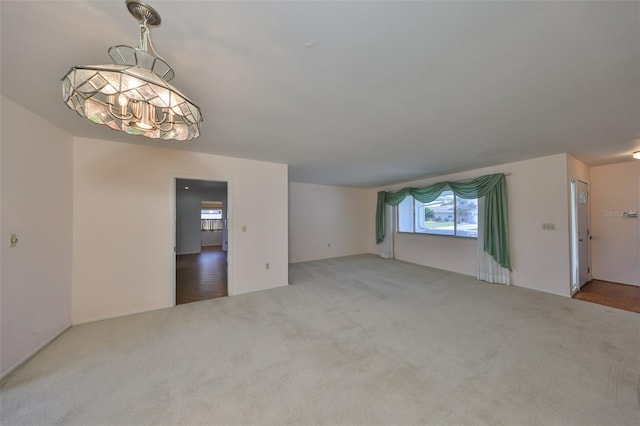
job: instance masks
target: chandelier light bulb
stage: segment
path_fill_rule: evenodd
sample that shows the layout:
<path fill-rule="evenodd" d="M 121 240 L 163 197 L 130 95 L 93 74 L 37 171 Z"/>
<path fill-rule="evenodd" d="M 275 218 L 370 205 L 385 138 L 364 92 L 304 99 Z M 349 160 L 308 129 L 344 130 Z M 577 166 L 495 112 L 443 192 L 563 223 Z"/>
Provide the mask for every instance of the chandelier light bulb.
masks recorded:
<path fill-rule="evenodd" d="M 640 159 L 640 151 L 635 151 L 637 152 L 634 152 L 632 156 L 633 156 L 634 159 Z"/>
<path fill-rule="evenodd" d="M 128 103 L 127 97 L 122 94 L 119 94 L 118 97 L 118 104 L 122 107 L 126 107 Z"/>

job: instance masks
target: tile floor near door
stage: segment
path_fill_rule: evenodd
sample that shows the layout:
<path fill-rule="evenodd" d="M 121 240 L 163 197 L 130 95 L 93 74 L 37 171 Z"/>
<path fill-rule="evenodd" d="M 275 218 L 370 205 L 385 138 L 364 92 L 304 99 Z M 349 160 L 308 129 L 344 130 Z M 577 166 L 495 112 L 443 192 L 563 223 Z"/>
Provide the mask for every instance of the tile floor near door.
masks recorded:
<path fill-rule="evenodd" d="M 599 280 L 594 280 L 584 285 L 579 292 L 573 298 L 616 308 L 633 312 L 640 313 L 640 287 L 631 285 L 622 284 Z"/>
<path fill-rule="evenodd" d="M 221 249 L 221 246 L 204 246 L 200 254 L 176 255 L 176 304 L 182 304 L 211 299 L 228 295 L 227 286 L 227 253 Z"/>

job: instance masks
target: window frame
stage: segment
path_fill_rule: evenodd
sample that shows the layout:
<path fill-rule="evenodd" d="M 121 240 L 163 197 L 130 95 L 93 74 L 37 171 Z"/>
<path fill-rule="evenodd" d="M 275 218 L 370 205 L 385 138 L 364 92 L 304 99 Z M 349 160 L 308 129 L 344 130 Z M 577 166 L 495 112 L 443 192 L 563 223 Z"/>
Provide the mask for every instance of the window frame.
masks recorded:
<path fill-rule="evenodd" d="M 458 222 L 457 218 L 458 196 L 449 189 L 447 189 L 442 192 L 451 192 L 453 196 L 453 219 L 454 227 L 453 234 L 442 234 L 427 232 L 416 232 L 416 202 L 419 202 L 411 195 L 406 195 L 412 199 L 412 231 L 400 231 L 400 216 L 399 211 L 401 203 L 395 206 L 395 232 L 400 234 L 423 235 L 442 237 L 470 239 L 477 239 L 477 231 L 475 236 L 457 235 Z M 478 206 L 477 202 L 478 198 L 476 198 L 476 210 Z"/>

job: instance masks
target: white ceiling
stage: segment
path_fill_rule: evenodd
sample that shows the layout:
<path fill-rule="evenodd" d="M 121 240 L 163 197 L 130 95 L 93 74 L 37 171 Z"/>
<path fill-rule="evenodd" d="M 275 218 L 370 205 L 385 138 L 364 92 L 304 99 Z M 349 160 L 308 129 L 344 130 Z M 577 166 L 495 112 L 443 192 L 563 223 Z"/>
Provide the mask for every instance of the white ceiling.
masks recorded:
<path fill-rule="evenodd" d="M 627 160 L 640 145 L 640 2 L 278 2 L 148 1 L 163 17 L 162 25 L 151 31 L 156 50 L 177 71 L 173 84 L 200 106 L 205 119 L 201 137 L 193 142 L 163 142 L 122 134 L 80 118 L 63 104 L 59 80 L 71 65 L 108 64 L 107 47 L 119 44 L 137 45 L 138 27 L 122 1 L 1 1 L 1 92 L 75 136 L 101 138 L 290 164 L 290 180 L 311 183 L 369 186 L 469 169 L 568 151 L 591 165 Z"/>

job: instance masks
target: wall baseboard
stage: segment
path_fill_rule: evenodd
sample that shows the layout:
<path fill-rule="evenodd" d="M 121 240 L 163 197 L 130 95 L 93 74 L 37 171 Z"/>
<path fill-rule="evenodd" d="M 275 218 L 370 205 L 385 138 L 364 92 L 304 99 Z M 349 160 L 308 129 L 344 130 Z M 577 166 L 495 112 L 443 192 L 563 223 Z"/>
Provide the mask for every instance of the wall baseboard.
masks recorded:
<path fill-rule="evenodd" d="M 118 318 L 150 312 L 174 307 L 174 305 L 165 305 L 167 306 L 162 306 L 154 308 L 117 314 L 89 319 L 75 322 L 72 322 L 72 326 L 76 326 L 90 323 L 112 319 Z"/>
<path fill-rule="evenodd" d="M 3 383 L 10 376 L 19 368 L 31 359 L 47 346 L 72 327 L 72 325 L 68 325 L 45 342 L 32 351 L 26 356 L 21 360 L 16 363 L 16 364 L 0 375 L 0 384 Z"/>
<path fill-rule="evenodd" d="M 640 283 L 623 282 L 619 281 L 615 281 L 599 278 L 597 278 L 592 276 L 591 279 L 592 280 L 603 281 L 608 282 L 614 284 L 624 285 L 631 286 L 640 287 Z"/>

